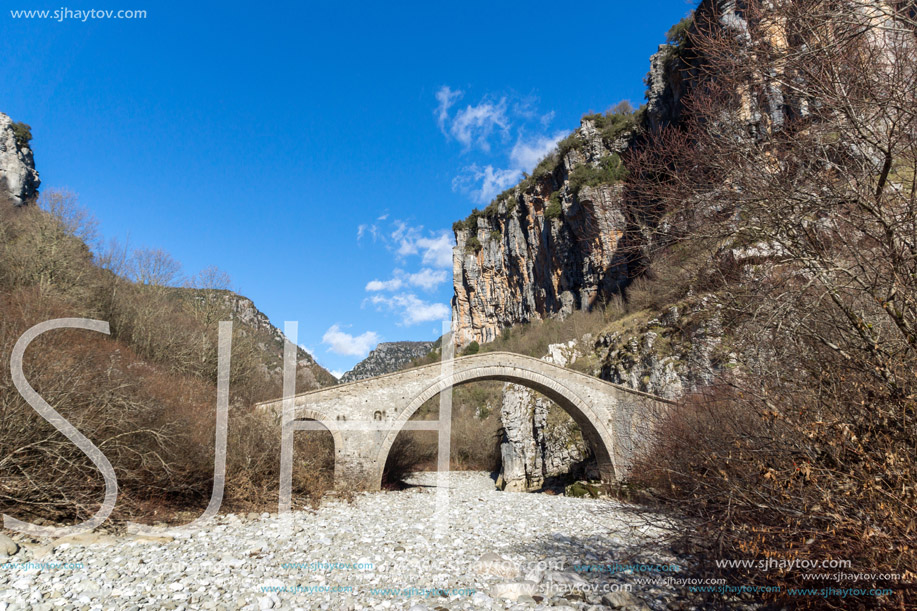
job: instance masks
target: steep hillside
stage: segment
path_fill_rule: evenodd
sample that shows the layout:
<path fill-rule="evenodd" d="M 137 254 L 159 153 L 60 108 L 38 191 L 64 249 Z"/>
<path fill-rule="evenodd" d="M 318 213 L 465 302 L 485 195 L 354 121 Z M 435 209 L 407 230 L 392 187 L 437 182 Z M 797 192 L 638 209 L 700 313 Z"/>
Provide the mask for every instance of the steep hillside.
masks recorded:
<path fill-rule="evenodd" d="M 230 380 L 230 413 L 226 506 L 253 507 L 276 500 L 279 436 L 275 424 L 250 412 L 253 402 L 282 394 L 283 336 L 249 299 L 199 280 L 191 284 L 200 288 L 178 288 L 156 281 L 136 282 L 142 262 L 133 252 L 93 253 L 85 240 L 92 238 L 93 219 L 70 195 L 47 190 L 34 202 L 37 179 L 29 156 L 20 155 L 18 168 L 36 179 L 28 189 L 20 185 L 9 192 L 10 181 L 4 180 L 0 201 L 0 360 L 8 364 L 15 341 L 31 326 L 56 318 L 86 318 L 110 322 L 110 335 L 80 331 L 53 331 L 41 336 L 26 354 L 25 376 L 43 398 L 107 454 L 118 477 L 120 495 L 115 517 L 155 516 L 165 520 L 173 509 L 193 509 L 208 498 L 212 487 L 217 365 L 217 330 L 219 321 L 233 320 Z M 15 516 L 61 519 L 84 518 L 97 505 L 103 483 L 96 468 L 82 452 L 49 425 L 23 400 L 13 383 L 8 365 L 0 377 L 0 454 L 5 456 L 0 484 L 0 509 Z M 293 471 L 296 494 L 317 497 L 330 480 L 330 439 L 297 439 L 299 461 Z M 337 383 L 334 378 L 301 349 L 298 354 L 297 387 L 301 391 Z M 4 122 L 0 142 L 15 136 L 12 122 Z"/>
<path fill-rule="evenodd" d="M 281 330 L 274 326 L 265 314 L 260 311 L 250 299 L 227 290 L 181 288 L 175 290 L 177 296 L 190 309 L 205 307 L 209 303 L 223 314 L 225 320 L 231 320 L 240 327 L 240 333 L 251 339 L 258 354 L 258 368 L 264 378 L 270 381 L 272 386 L 279 389 L 282 383 L 283 369 L 284 336 Z M 311 354 L 297 346 L 297 393 L 336 384 L 336 378 L 314 360 Z"/>

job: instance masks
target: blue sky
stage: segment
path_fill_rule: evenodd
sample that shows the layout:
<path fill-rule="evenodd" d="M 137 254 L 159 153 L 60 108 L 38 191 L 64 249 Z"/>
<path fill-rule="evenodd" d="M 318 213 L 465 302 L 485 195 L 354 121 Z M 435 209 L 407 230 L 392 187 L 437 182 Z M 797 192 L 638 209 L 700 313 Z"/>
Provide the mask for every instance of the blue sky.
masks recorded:
<path fill-rule="evenodd" d="M 143 9 L 146 19 L 16 19 L 4 8 L 0 46 L 3 86 L 0 110 L 32 126 L 34 151 L 44 188 L 69 188 L 96 215 L 105 238 L 117 237 L 135 247 L 162 247 L 180 261 L 188 275 L 215 264 L 281 328 L 284 320 L 299 320 L 299 339 L 330 371 L 345 372 L 379 341 L 436 339 L 451 298 L 451 224 L 514 182 L 588 111 L 601 111 L 623 99 L 642 104 L 649 55 L 663 42 L 666 30 L 694 6 L 684 0 L 637 2 L 289 3 L 272 7 L 265 3 L 94 2 L 85 6 L 40 4 L 40 0 L 11 0 L 10 9 Z"/>

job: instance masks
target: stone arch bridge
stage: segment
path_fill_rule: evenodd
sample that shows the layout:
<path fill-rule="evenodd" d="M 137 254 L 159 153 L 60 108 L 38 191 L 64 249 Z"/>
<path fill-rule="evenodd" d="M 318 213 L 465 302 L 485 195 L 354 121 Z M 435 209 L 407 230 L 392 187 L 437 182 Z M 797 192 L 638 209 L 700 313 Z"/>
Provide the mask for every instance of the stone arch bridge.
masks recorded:
<path fill-rule="evenodd" d="M 292 418 L 288 425 L 295 430 L 329 430 L 335 440 L 335 481 L 337 486 L 361 490 L 379 490 L 388 453 L 401 430 L 440 430 L 438 422 L 410 420 L 411 416 L 427 401 L 451 386 L 479 380 L 497 380 L 519 384 L 537 391 L 554 401 L 575 420 L 593 451 L 603 480 L 612 481 L 625 477 L 636 451 L 647 439 L 654 422 L 670 402 L 658 397 L 606 382 L 600 379 L 534 358 L 512 353 L 491 352 L 423 366 L 295 395 L 292 399 Z M 274 413 L 282 419 L 284 399 L 257 403 L 257 409 Z"/>

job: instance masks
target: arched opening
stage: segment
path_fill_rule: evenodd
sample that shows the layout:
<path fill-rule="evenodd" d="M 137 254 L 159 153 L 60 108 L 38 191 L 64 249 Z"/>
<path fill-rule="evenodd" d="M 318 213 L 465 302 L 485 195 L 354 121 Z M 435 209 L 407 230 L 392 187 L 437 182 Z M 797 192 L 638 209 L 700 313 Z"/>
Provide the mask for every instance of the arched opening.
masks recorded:
<path fill-rule="evenodd" d="M 450 462 L 452 470 L 483 471 L 495 474 L 499 472 L 500 462 L 500 444 L 503 432 L 500 414 L 503 383 L 495 381 L 475 381 L 456 386 L 453 390 L 450 447 Z M 436 469 L 438 445 L 438 432 L 431 430 L 411 430 L 407 427 L 398 433 L 386 459 L 382 480 L 383 488 L 402 488 L 403 479 L 410 473 L 417 471 L 431 471 Z M 440 399 L 438 394 L 427 400 L 411 417 L 410 421 L 437 421 L 439 416 Z"/>
<path fill-rule="evenodd" d="M 510 366 L 501 367 L 487 366 L 462 370 L 450 378 L 437 380 L 415 397 L 396 419 L 396 426 L 383 442 L 376 460 L 376 465 L 386 465 L 392 448 L 402 433 L 405 423 L 421 410 L 429 402 L 436 399 L 441 391 L 448 387 L 459 388 L 470 382 L 483 381 L 509 382 L 535 391 L 558 406 L 575 424 L 595 459 L 598 475 L 607 482 L 615 478 L 613 437 L 608 424 L 602 421 L 589 404 L 573 390 L 542 374 Z M 380 467 L 378 476 L 381 480 L 384 469 Z M 426 434 L 436 436 L 434 431 Z"/>
<path fill-rule="evenodd" d="M 292 498 L 294 507 L 317 503 L 323 495 L 334 487 L 337 467 L 336 452 L 343 446 L 339 432 L 325 424 L 318 415 L 307 410 L 298 409 L 296 414 L 297 418 L 294 422 L 293 447 Z M 345 418 L 339 417 L 339 422 Z"/>

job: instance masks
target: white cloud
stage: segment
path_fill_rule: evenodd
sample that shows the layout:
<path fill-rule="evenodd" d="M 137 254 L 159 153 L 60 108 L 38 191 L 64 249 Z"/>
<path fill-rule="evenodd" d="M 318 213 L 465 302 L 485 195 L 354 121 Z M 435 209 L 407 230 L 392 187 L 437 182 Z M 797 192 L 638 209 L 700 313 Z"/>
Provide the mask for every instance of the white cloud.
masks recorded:
<path fill-rule="evenodd" d="M 452 252 L 454 245 L 453 237 L 451 233 L 443 231 L 437 237 L 422 238 L 418 239 L 416 243 L 418 248 L 422 251 L 422 263 L 426 265 L 431 265 L 446 268 L 452 266 Z"/>
<path fill-rule="evenodd" d="M 445 270 L 433 270 L 428 268 L 424 268 L 420 271 L 408 276 L 408 282 L 412 285 L 428 291 L 435 289 L 441 284 L 446 281 L 447 275 Z M 450 247 L 450 263 L 451 261 L 451 245 Z"/>
<path fill-rule="evenodd" d="M 482 160 L 465 167 L 460 175 L 453 178 L 453 189 L 467 194 L 477 203 L 487 204 L 498 194 L 519 181 L 524 172 L 530 172 L 538 163 L 555 149 L 557 142 L 565 136 L 565 132 L 545 133 L 555 116 L 554 111 L 542 112 L 538 109 L 538 101 L 535 96 L 503 95 L 497 102 L 494 95 L 485 95 L 477 105 L 469 105 L 450 116 L 450 110 L 462 93 L 445 86 L 436 93 L 438 122 L 443 132 L 463 145 L 466 153 L 474 146 L 488 153 L 495 133 L 502 134 L 502 142 L 508 143 L 511 130 L 516 132 L 516 142 L 511 148 L 498 151 L 505 156 L 505 164 Z M 526 129 L 535 132 L 535 136 L 525 136 Z"/>
<path fill-rule="evenodd" d="M 448 319 L 450 312 L 449 307 L 441 303 L 426 302 L 410 292 L 405 294 L 398 294 L 391 297 L 376 295 L 370 298 L 370 302 L 380 309 L 386 309 L 399 312 L 402 319 L 401 324 L 407 326 L 431 321 Z"/>
<path fill-rule="evenodd" d="M 380 237 L 384 237 L 381 233 L 377 225 L 373 224 L 360 224 L 357 229 L 357 240 L 359 241 L 365 236 L 363 235 L 369 234 L 372 238 L 373 242 L 376 242 Z"/>
<path fill-rule="evenodd" d="M 416 241 L 421 235 L 423 227 L 412 227 L 399 220 L 393 222 L 395 228 L 390 235 L 391 239 L 398 243 L 398 247 L 396 253 L 401 256 L 413 255 L 418 253 Z"/>
<path fill-rule="evenodd" d="M 476 143 L 483 151 L 490 151 L 489 139 L 496 129 L 506 134 L 510 124 L 510 121 L 506 113 L 507 108 L 506 97 L 495 103 L 484 101 L 475 106 L 469 105 L 464 109 L 457 112 L 449 129 L 449 133 L 468 150 Z"/>
<path fill-rule="evenodd" d="M 476 203 L 487 204 L 497 195 L 518 182 L 522 177 L 524 172 L 530 172 L 537 164 L 554 150 L 557 144 L 567 133 L 557 132 L 552 136 L 539 135 L 531 139 L 519 138 L 509 153 L 509 167 L 504 169 L 497 168 L 489 164 L 482 167 L 475 164 L 466 167 L 463 173 L 453 179 L 453 190 L 468 193 Z"/>
<path fill-rule="evenodd" d="M 552 136 L 546 136 L 542 135 L 530 140 L 524 140 L 521 138 L 517 141 L 510 153 L 510 161 L 513 169 L 529 172 L 542 160 L 555 149 L 557 144 L 567 134 L 564 132 L 557 132 Z"/>
<path fill-rule="evenodd" d="M 337 354 L 350 356 L 365 357 L 368 353 L 380 341 L 380 337 L 376 332 L 368 331 L 358 336 L 354 336 L 345 332 L 340 329 L 339 325 L 335 324 L 328 329 L 323 336 L 322 343 L 329 346 L 329 350 Z"/>
<path fill-rule="evenodd" d="M 339 380 L 344 375 L 345 371 L 337 370 L 329 370 L 329 373 Z"/>
<path fill-rule="evenodd" d="M 403 279 L 396 277 L 386 281 L 373 280 L 366 284 L 365 290 L 369 292 L 388 291 L 392 291 L 400 289 L 403 285 Z"/>
<path fill-rule="evenodd" d="M 445 124 L 448 118 L 448 114 L 450 109 L 456 101 L 462 97 L 463 91 L 455 91 L 447 86 L 443 86 L 436 92 L 435 96 L 439 104 L 436 110 L 437 121 L 441 130 L 446 134 Z"/>
<path fill-rule="evenodd" d="M 438 267 L 451 267 L 452 259 L 453 238 L 451 233 L 444 230 L 437 232 L 428 232 L 424 235 L 423 226 L 413 227 L 408 225 L 402 221 L 394 221 L 395 229 L 390 235 L 391 239 L 397 243 L 396 253 L 400 258 L 412 255 L 420 255 L 423 264 Z"/>

